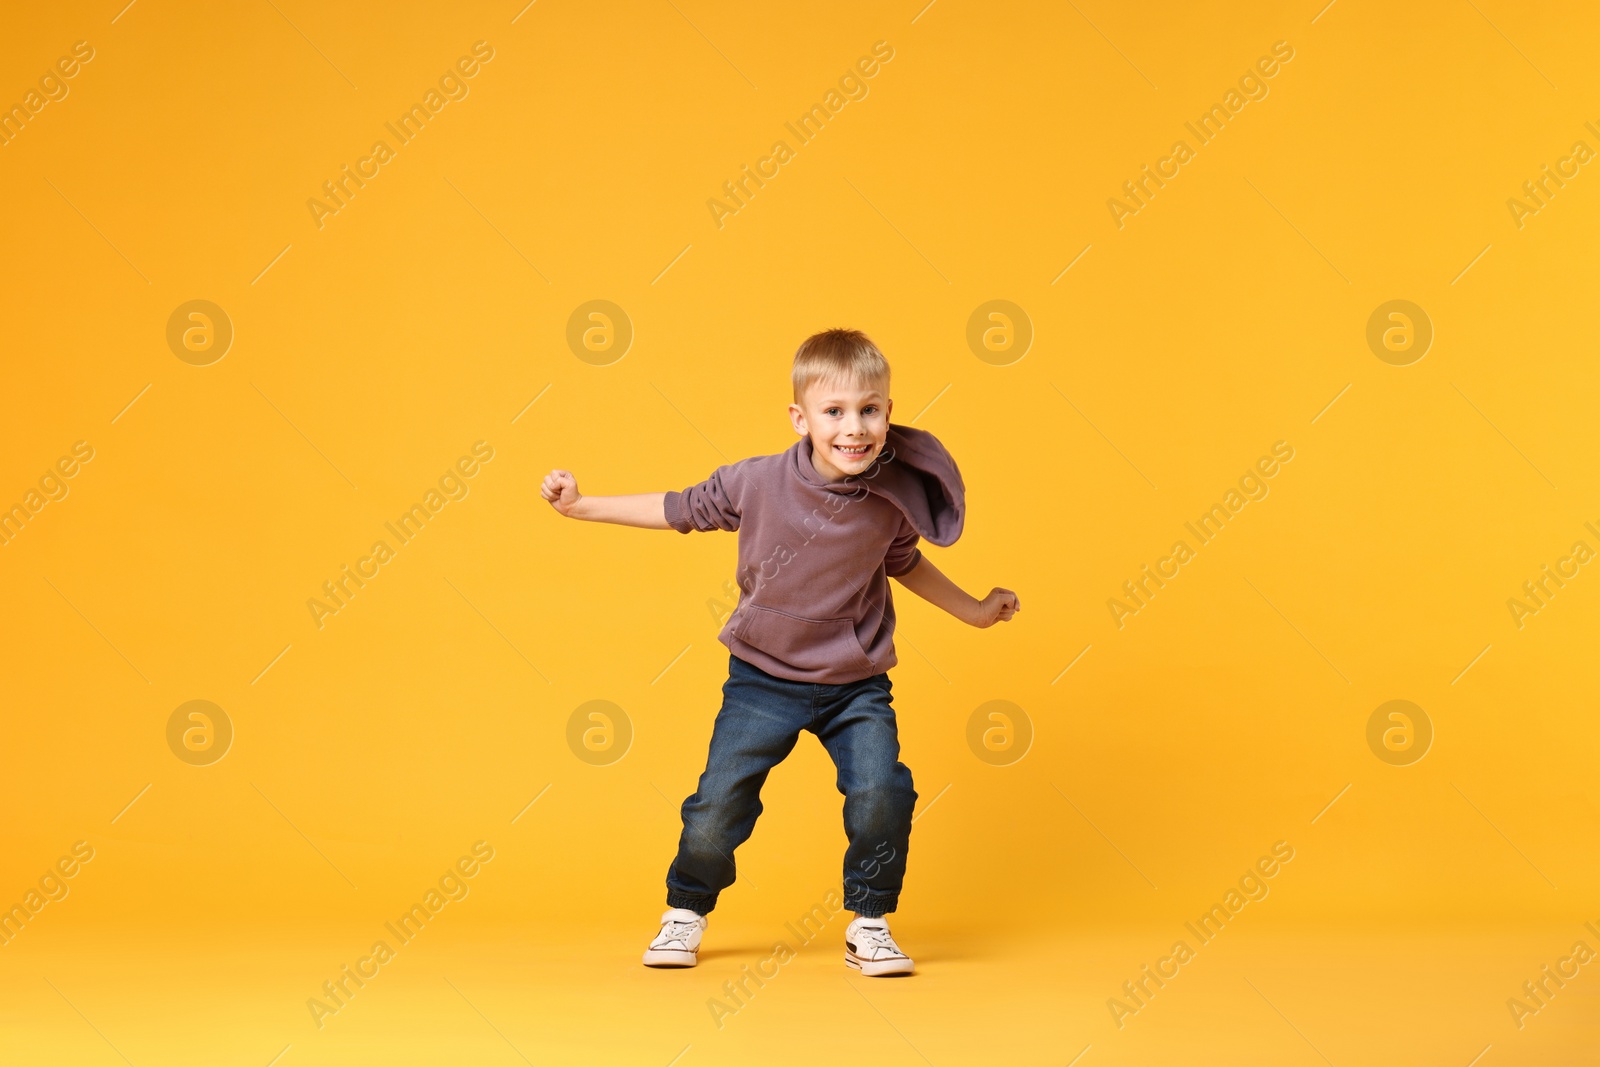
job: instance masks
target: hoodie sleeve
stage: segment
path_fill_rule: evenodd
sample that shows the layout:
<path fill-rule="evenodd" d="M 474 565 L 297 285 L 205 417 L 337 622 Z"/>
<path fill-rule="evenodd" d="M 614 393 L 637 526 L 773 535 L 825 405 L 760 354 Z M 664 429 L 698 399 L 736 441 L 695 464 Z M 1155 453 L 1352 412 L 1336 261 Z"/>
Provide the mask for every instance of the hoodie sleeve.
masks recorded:
<path fill-rule="evenodd" d="M 670 491 L 665 494 L 663 505 L 665 519 L 671 528 L 686 534 L 696 530 L 707 532 L 714 530 L 738 531 L 740 522 L 739 490 L 742 484 L 740 463 L 718 467 L 707 480 L 681 491 Z"/>
<path fill-rule="evenodd" d="M 917 546 L 920 537 L 909 521 L 903 521 L 900 531 L 892 542 L 885 557 L 885 569 L 888 577 L 898 577 L 910 572 L 922 558 L 922 554 Z"/>

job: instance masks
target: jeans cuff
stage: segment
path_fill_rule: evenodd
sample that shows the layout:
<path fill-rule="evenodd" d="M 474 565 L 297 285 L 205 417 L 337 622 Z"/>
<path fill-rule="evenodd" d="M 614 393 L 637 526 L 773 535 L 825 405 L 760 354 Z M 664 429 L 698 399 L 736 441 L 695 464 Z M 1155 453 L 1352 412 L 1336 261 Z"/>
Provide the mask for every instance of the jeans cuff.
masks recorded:
<path fill-rule="evenodd" d="M 702 915 L 707 915 L 714 909 L 717 899 L 717 895 L 698 895 L 686 893 L 675 890 L 669 890 L 666 900 L 667 908 L 683 908 L 694 911 Z"/>
<path fill-rule="evenodd" d="M 847 893 L 843 905 L 844 909 L 856 912 L 866 918 L 876 918 L 897 910 L 898 894 L 878 894 L 866 893 L 854 895 Z"/>

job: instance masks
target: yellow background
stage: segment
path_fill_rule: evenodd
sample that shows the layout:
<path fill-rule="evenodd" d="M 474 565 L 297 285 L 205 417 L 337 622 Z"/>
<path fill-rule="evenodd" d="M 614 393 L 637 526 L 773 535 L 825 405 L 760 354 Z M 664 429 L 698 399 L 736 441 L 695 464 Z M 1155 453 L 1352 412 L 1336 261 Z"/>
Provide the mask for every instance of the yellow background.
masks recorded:
<path fill-rule="evenodd" d="M 892 1063 L 1504 1064 L 1561 1063 L 1600 1034 L 1600 975 L 1591 964 L 1519 1030 L 1505 1003 L 1600 923 L 1592 564 L 1518 630 L 1505 602 L 1599 523 L 1593 300 L 1600 180 L 1588 165 L 1519 229 L 1505 203 L 1600 121 L 1594 12 L 1576 3 L 1266 4 L 828 4 L 787 12 L 736 4 L 182 4 L 112 3 L 11 9 L 0 49 L 0 102 L 17 101 L 79 39 L 96 55 L 0 154 L 5 341 L 0 504 L 10 507 L 79 439 L 96 455 L 0 554 L 5 613 L 2 904 L 17 901 L 79 839 L 96 855 L 0 954 L 0 1060 L 18 1064 L 744 1063 L 859 1055 Z M 966 535 L 928 556 L 969 591 L 1017 590 L 1019 618 L 978 632 L 900 590 L 896 707 L 921 800 L 896 934 L 920 966 L 912 981 L 864 982 L 840 962 L 844 914 L 802 948 L 784 928 L 837 887 L 843 839 L 831 764 L 810 737 L 770 778 L 762 816 L 692 972 L 645 971 L 683 800 L 700 772 L 728 661 L 709 606 L 732 575 L 736 539 L 575 523 L 556 516 L 536 491 L 553 466 L 597 494 L 683 489 L 726 461 L 787 448 L 788 361 L 803 336 L 841 324 L 867 330 L 893 362 L 895 417 L 939 435 L 969 488 Z M 319 1030 L 305 1005 L 479 839 L 497 850 L 470 888 Z M 1120 1030 L 1106 1005 L 1280 839 L 1296 850 L 1270 888 Z M 1296 458 L 1121 630 L 1105 605 L 1279 439 Z M 305 605 L 481 439 L 495 459 L 320 630 Z M 320 230 L 306 204 L 480 39 L 495 58 Z M 1295 58 L 1120 230 L 1105 204 L 1281 40 Z M 189 767 L 166 746 L 168 716 L 195 698 L 222 706 L 237 734 L 220 763 Z M 1419 363 L 1391 367 L 1366 347 L 1367 317 L 1391 298 L 1425 308 L 1436 337 Z M 1422 706 L 1436 735 L 1420 763 L 1391 767 L 1366 746 L 1367 717 L 1391 698 Z M 1030 352 L 1005 367 L 979 360 L 964 339 L 972 310 L 997 298 L 1023 307 L 1036 333 Z M 194 298 L 223 307 L 236 337 L 219 363 L 189 366 L 166 346 L 168 316 Z M 621 360 L 596 367 L 567 348 L 568 316 L 594 298 L 624 307 L 636 336 Z M 966 746 L 968 716 L 991 699 L 1023 708 L 1035 739 L 1020 762 L 991 767 Z M 590 699 L 620 705 L 635 735 L 620 761 L 591 767 L 567 748 L 567 718 Z M 895 55 L 809 145 L 784 130 L 881 39 Z M 796 157 L 719 229 L 705 203 L 781 138 Z M 719 1029 L 706 1004 L 782 938 L 800 954 Z"/>

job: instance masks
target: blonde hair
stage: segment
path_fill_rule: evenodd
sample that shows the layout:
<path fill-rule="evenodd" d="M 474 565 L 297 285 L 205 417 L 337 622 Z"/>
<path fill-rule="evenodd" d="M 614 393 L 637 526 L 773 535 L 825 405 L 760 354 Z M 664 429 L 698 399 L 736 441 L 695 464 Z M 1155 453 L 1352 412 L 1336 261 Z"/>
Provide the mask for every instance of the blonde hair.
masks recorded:
<path fill-rule="evenodd" d="M 793 364 L 792 379 L 795 403 L 799 403 L 807 389 L 818 381 L 840 380 L 879 385 L 887 397 L 891 372 L 888 361 L 874 343 L 859 330 L 830 329 L 807 338 L 796 351 Z"/>

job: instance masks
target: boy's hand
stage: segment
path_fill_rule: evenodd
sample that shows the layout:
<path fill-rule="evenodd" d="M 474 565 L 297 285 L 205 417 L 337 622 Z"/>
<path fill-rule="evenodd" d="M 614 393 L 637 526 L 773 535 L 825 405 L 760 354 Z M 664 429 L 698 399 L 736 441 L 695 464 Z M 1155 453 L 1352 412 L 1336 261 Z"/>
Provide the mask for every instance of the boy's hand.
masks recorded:
<path fill-rule="evenodd" d="M 1009 621 L 1020 608 L 1020 601 L 1013 591 L 996 586 L 979 604 L 971 623 L 978 628 L 986 628 L 999 621 Z"/>
<path fill-rule="evenodd" d="M 583 496 L 578 490 L 575 478 L 570 471 L 556 469 L 544 478 L 541 487 L 541 495 L 563 516 L 572 517 L 574 509 Z"/>

